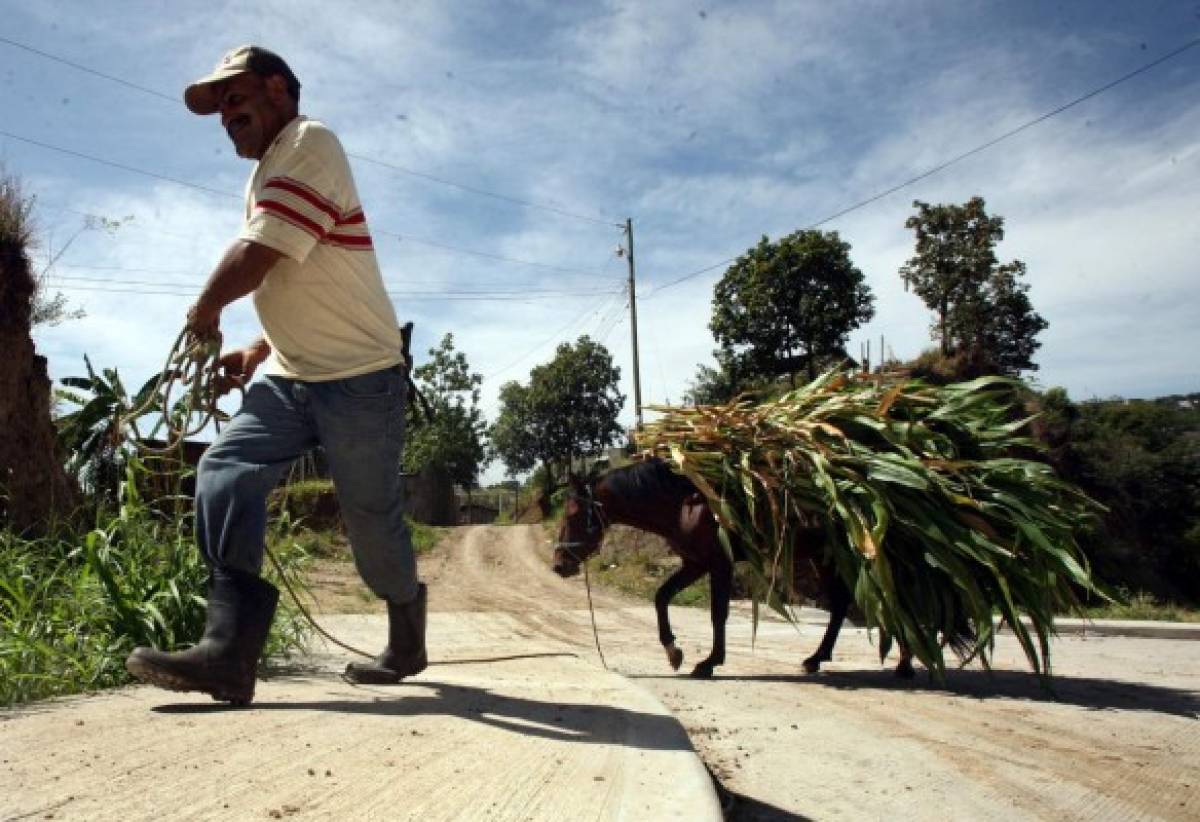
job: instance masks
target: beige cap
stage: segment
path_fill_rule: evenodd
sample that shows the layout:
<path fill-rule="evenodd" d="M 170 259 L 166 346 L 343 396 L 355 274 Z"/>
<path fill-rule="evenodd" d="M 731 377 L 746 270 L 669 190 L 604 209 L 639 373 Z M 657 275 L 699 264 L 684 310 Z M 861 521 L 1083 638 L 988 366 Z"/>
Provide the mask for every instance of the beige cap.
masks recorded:
<path fill-rule="evenodd" d="M 219 101 L 216 84 L 251 70 L 262 76 L 280 74 L 295 83 L 295 78 L 285 61 L 272 51 L 258 46 L 246 45 L 231 50 L 222 57 L 213 72 L 185 88 L 184 100 L 189 110 L 196 114 L 207 115 L 218 111 Z"/>

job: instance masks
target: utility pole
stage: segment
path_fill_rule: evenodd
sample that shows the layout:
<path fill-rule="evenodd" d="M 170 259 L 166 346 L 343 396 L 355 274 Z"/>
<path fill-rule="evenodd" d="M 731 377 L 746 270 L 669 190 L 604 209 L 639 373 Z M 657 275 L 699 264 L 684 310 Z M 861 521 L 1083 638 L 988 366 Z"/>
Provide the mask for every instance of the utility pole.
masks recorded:
<path fill-rule="evenodd" d="M 634 397 L 636 424 L 636 429 L 641 432 L 643 424 L 640 378 L 635 279 L 635 271 L 632 222 L 631 218 L 627 218 L 625 228 L 626 232 L 627 258 L 629 270 L 628 290 L 630 303 L 633 370 Z"/>

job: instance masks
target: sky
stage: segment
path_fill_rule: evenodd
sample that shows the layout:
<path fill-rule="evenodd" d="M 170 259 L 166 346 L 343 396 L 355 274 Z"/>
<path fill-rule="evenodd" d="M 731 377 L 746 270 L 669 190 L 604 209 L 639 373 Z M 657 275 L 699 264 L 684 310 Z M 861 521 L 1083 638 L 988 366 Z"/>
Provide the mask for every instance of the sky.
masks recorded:
<path fill-rule="evenodd" d="M 849 338 L 852 354 L 868 339 L 904 360 L 931 346 L 929 309 L 904 287 L 897 271 L 913 253 L 912 202 L 961 203 L 978 194 L 1006 223 L 998 258 L 1026 262 L 1032 303 L 1048 322 L 1032 376 L 1040 386 L 1064 386 L 1073 398 L 1146 397 L 1200 391 L 1200 47 L 1195 47 L 927 177 L 922 174 L 1200 39 L 1200 1 L 1099 2 L 852 0 L 845 2 L 337 2 L 0 2 L 0 163 L 37 199 L 35 264 L 85 317 L 35 332 L 53 378 L 83 373 L 83 355 L 138 384 L 159 369 L 192 300 L 239 227 L 240 195 L 253 164 L 237 157 L 215 118 L 190 115 L 181 92 L 234 46 L 255 42 L 281 53 L 302 81 L 301 112 L 329 124 L 347 149 L 397 316 L 414 322 L 417 361 L 448 332 L 483 380 L 483 412 L 493 421 L 499 387 L 551 359 L 557 346 L 586 334 L 606 344 L 622 371 L 625 425 L 634 421 L 625 220 L 632 220 L 643 405 L 680 403 L 700 364 L 712 365 L 712 289 L 730 261 L 758 242 L 815 225 L 839 233 L 875 295 L 876 317 Z M 230 345 L 251 340 L 259 331 L 253 309 L 245 299 L 226 310 L 221 326 Z M 829 217 L 919 177 L 923 178 L 826 222 Z"/>

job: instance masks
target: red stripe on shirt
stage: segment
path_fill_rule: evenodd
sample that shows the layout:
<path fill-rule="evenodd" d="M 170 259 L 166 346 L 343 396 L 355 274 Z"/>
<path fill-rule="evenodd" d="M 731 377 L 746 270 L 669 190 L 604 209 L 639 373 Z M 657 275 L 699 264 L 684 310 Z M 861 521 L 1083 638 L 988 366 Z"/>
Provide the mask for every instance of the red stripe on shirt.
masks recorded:
<path fill-rule="evenodd" d="M 359 236 L 330 233 L 325 236 L 324 242 L 357 249 L 364 249 L 371 248 L 373 244 L 370 235 L 361 235 Z"/>
<path fill-rule="evenodd" d="M 305 230 L 319 240 L 325 235 L 325 230 L 317 223 L 293 209 L 283 204 L 273 200 L 261 200 L 256 203 L 256 208 L 263 210 L 281 217 Z"/>
<path fill-rule="evenodd" d="M 365 223 L 365 214 L 360 208 L 350 214 L 338 220 L 335 225 L 339 226 L 360 224 Z"/>
<path fill-rule="evenodd" d="M 268 181 L 264 185 L 264 189 L 274 188 L 286 191 L 299 197 L 326 214 L 335 221 L 341 217 L 340 211 L 325 198 L 306 186 L 289 178 L 277 177 Z"/>

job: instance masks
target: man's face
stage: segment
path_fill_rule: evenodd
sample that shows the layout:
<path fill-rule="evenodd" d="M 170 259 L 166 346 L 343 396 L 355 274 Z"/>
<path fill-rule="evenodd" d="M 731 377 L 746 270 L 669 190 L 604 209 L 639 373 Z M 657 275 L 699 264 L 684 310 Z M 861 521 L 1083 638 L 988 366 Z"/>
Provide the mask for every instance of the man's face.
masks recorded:
<path fill-rule="evenodd" d="M 276 84 L 281 78 L 276 77 L 266 78 L 248 72 L 228 79 L 219 91 L 219 110 L 222 125 L 232 141 L 239 156 L 250 159 L 260 159 L 275 137 L 293 116 L 285 91 L 281 101 Z"/>

